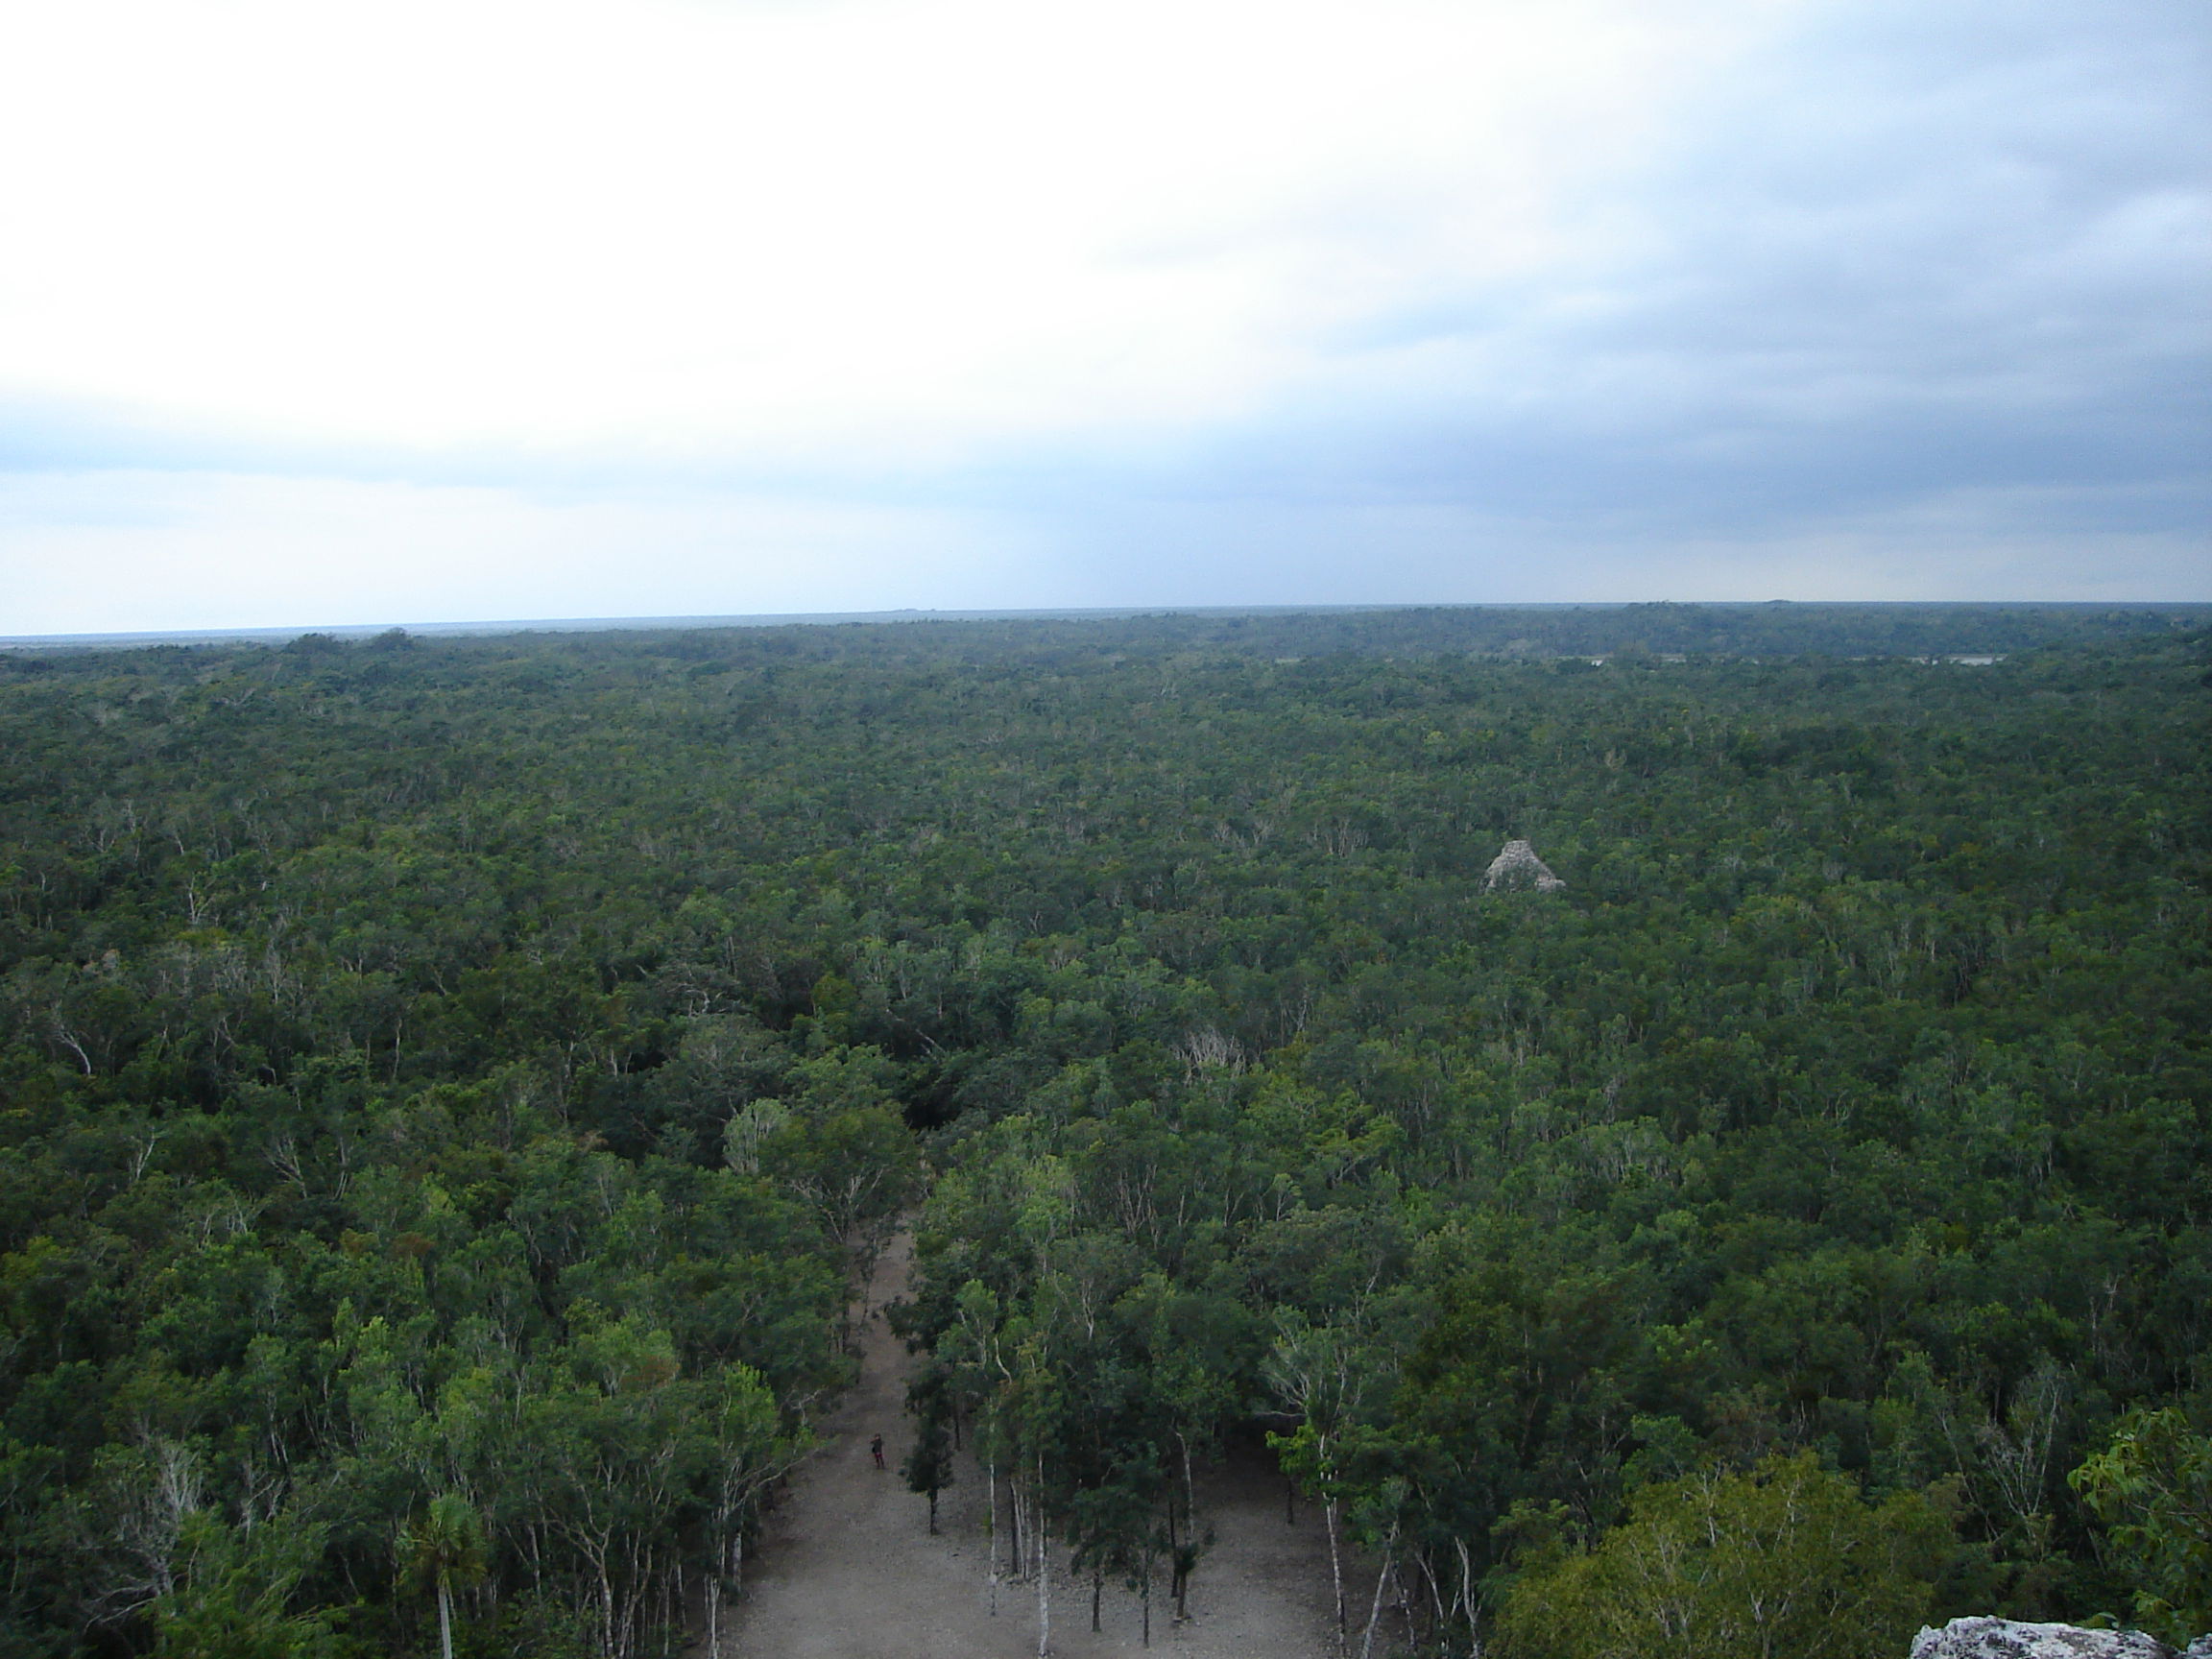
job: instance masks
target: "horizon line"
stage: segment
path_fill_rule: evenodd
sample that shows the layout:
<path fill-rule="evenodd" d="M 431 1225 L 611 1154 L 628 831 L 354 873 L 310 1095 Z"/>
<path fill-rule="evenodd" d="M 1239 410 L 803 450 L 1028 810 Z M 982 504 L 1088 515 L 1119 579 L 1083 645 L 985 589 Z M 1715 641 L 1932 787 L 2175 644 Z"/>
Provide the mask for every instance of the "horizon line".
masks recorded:
<path fill-rule="evenodd" d="M 2212 613 L 2212 600 L 1870 600 L 1709 599 L 1699 600 L 1425 601 L 1347 603 L 944 609 L 907 608 L 873 611 L 527 618 L 324 624 L 0 636 L 0 650 L 280 642 L 320 635 L 342 640 L 369 639 L 395 632 L 426 637 L 476 637 L 526 633 L 664 632 L 722 629 L 1012 620 L 1107 620 L 1178 616 L 1286 616 L 1413 612 L 1620 611 L 1639 608 L 1951 611 L 2008 610 L 2083 612 L 2141 611 Z"/>

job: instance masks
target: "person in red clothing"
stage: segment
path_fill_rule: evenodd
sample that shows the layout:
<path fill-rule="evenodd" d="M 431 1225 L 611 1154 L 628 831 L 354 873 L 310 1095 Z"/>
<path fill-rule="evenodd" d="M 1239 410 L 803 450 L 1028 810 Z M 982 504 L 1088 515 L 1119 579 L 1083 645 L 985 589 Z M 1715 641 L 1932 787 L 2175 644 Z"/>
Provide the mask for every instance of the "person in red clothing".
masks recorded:
<path fill-rule="evenodd" d="M 872 1437 L 870 1448 L 875 1466 L 879 1470 L 886 1468 L 883 1437 L 879 1432 Z"/>

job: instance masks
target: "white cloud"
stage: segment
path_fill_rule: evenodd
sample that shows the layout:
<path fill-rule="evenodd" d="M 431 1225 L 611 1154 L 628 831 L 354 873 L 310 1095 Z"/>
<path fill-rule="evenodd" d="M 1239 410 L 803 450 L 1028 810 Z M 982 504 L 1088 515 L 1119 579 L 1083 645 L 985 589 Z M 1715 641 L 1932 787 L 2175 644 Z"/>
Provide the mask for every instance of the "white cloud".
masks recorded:
<path fill-rule="evenodd" d="M 1777 0 L 1126 0 L 1108 9 L 1011 0 L 847 0 L 781 7 L 617 0 L 303 6 L 293 0 L 87 0 L 15 12 L 0 46 L 0 209 L 12 252 L 0 266 L 0 387 L 259 441 L 593 452 L 646 458 L 936 462 L 1009 437 L 1188 427 L 1246 410 L 1308 373 L 1316 342 L 1349 319 L 1542 268 L 1575 241 L 1571 190 L 1634 151 L 1678 101 L 1757 35 Z"/>
<path fill-rule="evenodd" d="M 880 609 L 1666 597 L 2206 597 L 2212 342 L 2199 290 L 2212 238 L 2203 15 L 2179 0 L 1137 0 L 1106 10 L 1012 0 L 608 0 L 366 7 L 80 1 L 0 24 L 0 631 Z"/>

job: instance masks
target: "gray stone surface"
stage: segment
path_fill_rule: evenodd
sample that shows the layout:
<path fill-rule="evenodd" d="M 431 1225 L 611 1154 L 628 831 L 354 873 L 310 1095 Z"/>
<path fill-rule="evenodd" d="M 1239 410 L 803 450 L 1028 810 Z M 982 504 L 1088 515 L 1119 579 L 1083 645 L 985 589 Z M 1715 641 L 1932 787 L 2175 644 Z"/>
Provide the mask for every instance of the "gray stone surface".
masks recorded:
<path fill-rule="evenodd" d="M 1926 1628 L 1914 1639 L 1910 1659 L 2176 1659 L 2174 1648 L 2141 1632 L 2089 1630 L 2064 1624 L 2021 1623 L 1987 1617 L 1957 1619 L 1940 1630 Z"/>
<path fill-rule="evenodd" d="M 1550 893 L 1563 889 L 1565 884 L 1536 854 L 1530 842 L 1525 839 L 1510 839 L 1488 867 L 1486 874 L 1486 890 L 1533 887 L 1538 892 Z"/>

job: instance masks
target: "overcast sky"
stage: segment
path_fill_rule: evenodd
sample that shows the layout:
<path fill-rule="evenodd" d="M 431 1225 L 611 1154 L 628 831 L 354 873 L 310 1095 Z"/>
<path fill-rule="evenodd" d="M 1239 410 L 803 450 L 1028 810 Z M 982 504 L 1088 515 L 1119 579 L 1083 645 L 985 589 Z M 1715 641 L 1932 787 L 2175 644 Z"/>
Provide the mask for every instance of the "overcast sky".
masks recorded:
<path fill-rule="evenodd" d="M 528 4 L 74 0 L 12 8 L 0 27 L 0 633 L 884 609 L 1691 598 L 2212 599 L 2212 17 L 2199 0 L 528 0 Z"/>

